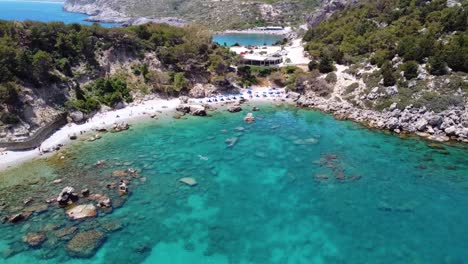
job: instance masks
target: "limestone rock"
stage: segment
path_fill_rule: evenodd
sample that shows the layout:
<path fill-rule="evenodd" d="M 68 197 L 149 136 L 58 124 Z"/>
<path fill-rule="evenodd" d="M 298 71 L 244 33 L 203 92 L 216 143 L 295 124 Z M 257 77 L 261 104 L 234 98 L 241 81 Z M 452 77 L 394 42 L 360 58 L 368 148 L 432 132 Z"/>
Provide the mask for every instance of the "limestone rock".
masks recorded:
<path fill-rule="evenodd" d="M 96 207 L 92 204 L 84 204 L 86 205 L 81 205 L 75 206 L 70 209 L 67 210 L 66 213 L 69 218 L 73 220 L 78 220 L 87 218 L 94 217 L 97 215 Z"/>
<path fill-rule="evenodd" d="M 181 104 L 177 106 L 176 109 L 178 112 L 182 112 L 182 113 L 186 114 L 190 112 L 190 105 L 186 104 Z"/>
<path fill-rule="evenodd" d="M 18 223 L 27 219 L 31 214 L 31 212 L 24 212 L 20 213 L 14 214 L 8 217 L 7 220 L 10 223 Z"/>
<path fill-rule="evenodd" d="M 74 111 L 69 114 L 70 119 L 75 123 L 79 123 L 83 121 L 85 116 L 84 115 L 81 111 Z"/>
<path fill-rule="evenodd" d="M 127 177 L 128 175 L 127 171 L 123 170 L 117 170 L 113 172 L 112 175 L 112 176 L 117 177 Z"/>
<path fill-rule="evenodd" d="M 181 103 L 182 104 L 187 104 L 189 99 L 187 96 L 181 96 L 180 95 L 179 100 Z"/>
<path fill-rule="evenodd" d="M 455 126 L 451 126 L 449 127 L 444 130 L 447 135 L 451 135 L 455 134 L 456 130 L 456 127 Z"/>
<path fill-rule="evenodd" d="M 105 235 L 101 232 L 96 230 L 88 230 L 90 231 L 81 232 L 76 235 L 67 243 L 66 248 L 68 254 L 73 257 L 86 258 L 92 257 L 100 246 L 101 246 L 105 239 Z"/>
<path fill-rule="evenodd" d="M 128 130 L 130 126 L 129 125 L 128 123 L 123 122 L 121 123 L 115 123 L 113 126 L 113 131 L 115 132 L 119 132 L 123 131 Z"/>
<path fill-rule="evenodd" d="M 252 113 L 248 113 L 244 118 L 243 121 L 247 123 L 251 123 L 255 122 L 255 119 Z"/>
<path fill-rule="evenodd" d="M 415 124 L 415 128 L 419 131 L 423 131 L 426 127 L 428 123 L 426 120 L 427 119 L 422 118 L 418 120 Z"/>
<path fill-rule="evenodd" d="M 71 226 L 73 227 L 65 228 L 61 229 L 54 232 L 54 234 L 57 238 L 61 239 L 71 235 L 75 233 L 78 229 L 79 228 L 75 226 Z"/>
<path fill-rule="evenodd" d="M 64 188 L 63 188 L 56 200 L 59 204 L 60 205 L 66 205 L 77 201 L 78 200 L 78 196 L 75 192 L 74 188 L 69 186 L 68 186 Z"/>
<path fill-rule="evenodd" d="M 189 91 L 189 96 L 193 98 L 201 98 L 208 97 L 214 94 L 217 90 L 216 86 L 215 86 L 212 84 L 203 84 L 197 83 L 199 84 L 195 84 L 193 88 Z"/>
<path fill-rule="evenodd" d="M 128 193 L 128 186 L 126 182 L 126 181 L 121 180 L 119 183 L 118 189 L 120 194 L 123 195 Z"/>
<path fill-rule="evenodd" d="M 197 185 L 198 184 L 196 180 L 193 178 L 189 177 L 186 177 L 182 178 L 178 181 L 192 187 Z"/>
<path fill-rule="evenodd" d="M 295 92 L 289 92 L 288 94 L 289 98 L 293 99 L 292 100 L 296 101 L 300 98 L 300 94 Z"/>
<path fill-rule="evenodd" d="M 37 247 L 41 245 L 46 239 L 46 238 L 45 234 L 41 233 L 28 233 L 27 235 L 23 237 L 23 241 L 32 247 Z"/>
<path fill-rule="evenodd" d="M 234 105 L 229 107 L 228 108 L 227 110 L 232 113 L 238 112 L 242 111 L 242 108 L 238 105 Z"/>
<path fill-rule="evenodd" d="M 207 114 L 204 106 L 196 105 L 190 105 L 189 110 L 190 108 L 190 113 L 194 116 L 206 116 Z"/>

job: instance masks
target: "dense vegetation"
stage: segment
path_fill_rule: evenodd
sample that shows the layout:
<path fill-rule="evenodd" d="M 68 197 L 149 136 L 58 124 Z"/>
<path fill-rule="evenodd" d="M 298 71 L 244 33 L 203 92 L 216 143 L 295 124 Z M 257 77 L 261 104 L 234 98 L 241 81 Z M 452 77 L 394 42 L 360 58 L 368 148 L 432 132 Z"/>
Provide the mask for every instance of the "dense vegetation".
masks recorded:
<path fill-rule="evenodd" d="M 456 71 L 468 72 L 468 37 L 467 33 L 468 3 L 463 6 L 446 7 L 446 0 L 425 1 L 413 0 L 396 0 L 386 1 L 380 0 L 365 2 L 347 9 L 343 13 L 339 13 L 331 19 L 322 23 L 317 27 L 307 32 L 304 40 L 308 41 L 308 49 L 311 54 L 323 60 L 330 57 L 338 63 L 343 64 L 358 61 L 362 56 L 371 57 L 371 62 L 380 67 L 397 56 L 410 63 L 416 62 L 421 63 L 428 62 L 428 68 L 432 74 L 439 75 L 447 73 L 445 65 Z"/>
<path fill-rule="evenodd" d="M 367 63 L 374 65 L 378 70 L 364 74 L 363 78 L 369 89 L 381 87 L 379 91 L 384 91 L 386 87 L 398 86 L 399 91 L 397 95 L 384 97 L 368 104 L 380 109 L 395 102 L 404 107 L 412 103 L 433 107 L 442 95 L 446 104 L 436 110 L 443 109 L 451 105 L 461 105 L 468 92 L 468 86 L 465 80 L 468 69 L 468 2 L 464 1 L 463 4 L 448 7 L 446 0 L 423 1 L 419 0 L 378 0 L 376 1 L 363 1 L 335 14 L 332 18 L 307 32 L 304 38 L 307 42 L 307 49 L 314 59 L 309 65 L 310 70 L 317 69 L 323 73 L 334 71 L 334 63 L 352 65 L 350 72 L 356 74 L 358 69 L 363 69 Z M 445 86 L 453 90 L 442 89 L 444 80 L 452 84 Z M 427 74 L 434 76 L 432 85 L 428 81 Z M 433 86 L 433 92 L 428 89 L 424 86 Z"/>
<path fill-rule="evenodd" d="M 18 121 L 17 115 L 21 113 L 21 102 L 18 95 L 22 87 L 37 91 L 47 89 L 52 92 L 51 87 L 59 87 L 67 97 L 66 106 L 88 112 L 99 108 L 101 104 L 110 106 L 121 101 L 131 101 L 130 91 L 134 90 L 134 79 L 142 80 L 139 86 L 144 86 L 147 90 L 159 91 L 172 94 L 189 88 L 192 80 L 208 82 L 212 79 L 222 79 L 226 73 L 233 57 L 226 48 L 213 44 L 210 33 L 197 27 L 178 28 L 162 24 L 150 24 L 125 28 L 106 29 L 97 25 L 87 26 L 75 24 L 27 22 L 12 22 L 0 21 L 0 118 L 3 123 L 14 123 Z M 135 61 L 143 62 L 145 54 L 153 53 L 161 64 L 158 69 L 152 68 L 144 62 L 133 66 L 133 72 L 111 76 L 99 61 L 107 50 L 115 56 L 128 57 Z M 95 80 L 82 87 L 78 84 L 84 81 Z"/>

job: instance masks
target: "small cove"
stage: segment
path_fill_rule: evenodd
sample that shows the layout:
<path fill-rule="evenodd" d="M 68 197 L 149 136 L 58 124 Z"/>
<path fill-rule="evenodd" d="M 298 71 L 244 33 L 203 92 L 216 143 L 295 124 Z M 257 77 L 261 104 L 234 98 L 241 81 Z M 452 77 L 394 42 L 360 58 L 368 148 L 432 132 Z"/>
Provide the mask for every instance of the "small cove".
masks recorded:
<path fill-rule="evenodd" d="M 278 41 L 283 39 L 282 35 L 267 34 L 255 33 L 223 33 L 221 34 L 217 34 L 213 36 L 213 41 L 221 45 L 231 46 L 237 43 L 243 46 L 253 46 L 272 45 Z"/>
<path fill-rule="evenodd" d="M 28 191 L 46 190 L 55 195 L 66 185 L 72 185 L 77 189 L 104 190 L 112 171 L 132 167 L 138 169 L 146 181 L 132 180 L 130 193 L 122 207 L 109 212 L 99 211 L 99 217 L 79 223 L 67 220 L 62 209 L 50 205 L 48 210 L 19 225 L 3 224 L 0 228 L 2 235 L 0 249 L 23 248 L 20 253 L 0 260 L 7 263 L 208 263 L 361 263 L 370 260 L 374 263 L 420 262 L 433 263 L 462 260 L 468 258 L 464 245 L 468 240 L 468 229 L 460 224 L 468 212 L 468 162 L 466 145 L 435 145 L 419 139 L 403 139 L 381 132 L 368 130 L 352 122 L 338 121 L 323 113 L 289 107 L 276 107 L 262 105 L 255 124 L 247 125 L 241 119 L 246 113 L 215 113 L 212 117 L 175 120 L 169 116 L 157 121 L 151 120 L 136 124 L 129 133 L 107 134 L 99 141 L 74 144 L 59 154 L 66 156 L 65 160 L 53 158 L 33 162 L 3 174 L 2 178 L 19 176 L 30 183 L 11 182 L 1 186 L 2 197 L 13 198 L 16 193 L 21 204 Z M 56 230 L 46 231 L 48 240 L 38 249 L 28 249 L 21 240 L 26 233 L 50 229 L 52 224 L 62 227 L 78 226 L 80 230 L 105 229 L 104 223 L 119 223 L 120 229 L 106 232 L 106 240 L 95 256 L 88 259 L 71 259 L 64 250 L 66 241 L 54 237 Z M 194 177 L 199 184 L 194 187 L 184 186 L 177 181 L 183 177 Z M 228 147 L 225 140 L 238 138 L 234 147 Z M 106 160 L 106 166 L 94 166 L 98 160 Z M 56 177 L 64 180 L 59 184 L 49 184 Z"/>

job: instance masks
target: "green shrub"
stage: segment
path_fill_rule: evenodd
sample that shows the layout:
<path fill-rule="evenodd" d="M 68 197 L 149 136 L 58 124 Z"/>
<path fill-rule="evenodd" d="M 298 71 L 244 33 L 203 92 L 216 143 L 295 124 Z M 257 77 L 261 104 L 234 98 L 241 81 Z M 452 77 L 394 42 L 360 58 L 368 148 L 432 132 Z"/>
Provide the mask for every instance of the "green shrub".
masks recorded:
<path fill-rule="evenodd" d="M 394 70 L 390 62 L 386 61 L 388 62 L 384 62 L 381 69 L 381 73 L 383 77 L 383 82 L 384 86 L 391 86 L 395 85 L 397 80 L 396 81 Z"/>
<path fill-rule="evenodd" d="M 32 74 L 33 74 L 34 79 L 37 83 L 48 82 L 50 79 L 50 71 L 53 67 L 52 68 L 53 63 L 53 60 L 50 54 L 44 51 L 39 51 L 34 54 L 32 62 L 33 70 Z"/>
<path fill-rule="evenodd" d="M 418 63 L 415 61 L 407 61 L 401 65 L 401 69 L 405 72 L 404 73 L 405 78 L 409 80 L 414 78 L 418 76 Z"/>
<path fill-rule="evenodd" d="M 185 78 L 183 73 L 179 72 L 174 75 L 174 80 L 173 82 L 175 90 L 179 92 L 184 89 L 188 88 L 189 81 Z"/>
<path fill-rule="evenodd" d="M 360 85 L 356 82 L 353 83 L 346 87 L 345 92 L 346 94 L 350 94 L 356 90 L 359 86 Z"/>
<path fill-rule="evenodd" d="M 14 105 L 17 104 L 18 100 L 18 94 L 15 88 L 15 84 L 11 82 L 0 85 L 0 104 L 3 103 L 10 105 Z"/>
<path fill-rule="evenodd" d="M 415 103 L 425 107 L 429 110 L 431 110 L 435 112 L 440 112 L 446 110 L 452 106 L 463 106 L 463 98 L 460 97 L 455 95 L 442 95 L 438 93 L 434 92 L 425 92 Z"/>
<path fill-rule="evenodd" d="M 333 61 L 331 56 L 329 52 L 325 50 L 321 52 L 319 65 L 318 66 L 319 71 L 322 73 L 328 73 L 334 71 Z"/>
<path fill-rule="evenodd" d="M 330 84 L 332 84 L 333 82 L 333 84 L 337 82 L 337 75 L 333 72 L 330 73 L 326 75 L 328 76 L 325 77 L 325 81 Z"/>
<path fill-rule="evenodd" d="M 446 63 L 443 58 L 442 55 L 439 54 L 429 58 L 428 65 L 428 70 L 431 74 L 436 75 L 443 75 L 447 73 L 447 70 Z"/>
<path fill-rule="evenodd" d="M 6 112 L 1 114 L 0 119 L 4 124 L 15 124 L 19 123 L 20 120 L 19 119 L 16 115 L 11 113 Z"/>
<path fill-rule="evenodd" d="M 283 68 L 286 74 L 292 74 L 296 72 L 299 68 L 295 66 L 287 66 Z"/>
<path fill-rule="evenodd" d="M 318 69 L 318 62 L 314 60 L 312 60 L 308 63 L 308 67 L 309 71 L 312 71 Z"/>

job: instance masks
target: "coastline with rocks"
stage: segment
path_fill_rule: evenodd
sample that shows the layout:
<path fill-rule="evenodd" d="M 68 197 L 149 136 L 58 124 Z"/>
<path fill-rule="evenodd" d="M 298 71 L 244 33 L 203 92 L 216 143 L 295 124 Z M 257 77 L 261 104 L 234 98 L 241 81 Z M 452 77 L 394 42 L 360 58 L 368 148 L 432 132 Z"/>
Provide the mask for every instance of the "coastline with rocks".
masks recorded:
<path fill-rule="evenodd" d="M 180 117 L 179 115 L 190 114 L 196 116 L 206 116 L 208 110 L 212 110 L 222 106 L 231 105 L 236 105 L 240 108 L 240 104 L 247 102 L 255 103 L 270 102 L 278 102 L 281 98 L 263 97 L 255 97 L 244 100 L 221 101 L 208 103 L 200 98 L 191 98 L 184 96 L 179 98 L 163 99 L 159 98 L 139 101 L 130 104 L 120 109 L 99 112 L 87 120 L 83 119 L 81 114 L 75 112 L 70 114 L 70 123 L 58 130 L 43 142 L 40 147 L 35 149 L 22 151 L 16 151 L 0 150 L 0 170 L 5 170 L 13 168 L 27 161 L 43 157 L 48 157 L 66 145 L 71 143 L 79 138 L 86 138 L 87 141 L 94 141 L 100 139 L 102 133 L 112 130 L 118 132 L 129 129 L 128 124 L 134 122 L 150 118 L 156 119 L 161 115 L 169 115 L 174 114 L 174 118 Z M 268 90 L 268 88 L 255 88 L 254 91 L 260 92 Z M 288 99 L 282 98 L 280 102 L 293 103 Z M 196 97 L 200 97 L 203 94 L 191 94 Z"/>
<path fill-rule="evenodd" d="M 382 112 L 366 109 L 359 109 L 348 102 L 293 92 L 287 92 L 287 98 L 254 97 L 234 102 L 212 102 L 208 103 L 204 93 L 197 93 L 193 92 L 190 98 L 186 96 L 166 100 L 162 99 L 152 99 L 133 103 L 121 109 L 98 113 L 83 123 L 81 119 L 76 124 L 72 118 L 70 123 L 57 131 L 42 143 L 40 147 L 36 149 L 23 151 L 5 151 L 1 152 L 0 170 L 9 169 L 27 161 L 42 157 L 46 157 L 80 137 L 87 137 L 89 142 L 100 139 L 100 133 L 114 127 L 117 131 L 128 130 L 127 122 L 137 121 L 146 118 L 156 118 L 163 113 L 168 114 L 175 113 L 174 118 L 180 118 L 178 113 L 199 116 L 207 116 L 207 111 L 220 106 L 228 106 L 227 111 L 238 112 L 244 102 L 256 103 L 265 102 L 283 102 L 302 107 L 313 109 L 332 114 L 337 120 L 350 120 L 361 124 L 367 127 L 382 130 L 387 130 L 399 134 L 413 134 L 432 141 L 441 142 L 455 141 L 468 143 L 468 129 L 462 125 L 468 123 L 468 113 L 458 109 L 450 110 L 439 113 L 409 107 L 402 110 L 397 109 L 394 105 Z M 269 89 L 266 87 L 256 87 L 251 92 L 260 94 Z"/>
<path fill-rule="evenodd" d="M 468 123 L 468 113 L 460 109 L 447 110 L 440 113 L 435 113 L 424 108 L 414 108 L 408 107 L 403 110 L 398 109 L 395 104 L 381 112 L 373 110 L 358 108 L 347 102 L 340 101 L 318 97 L 312 97 L 297 94 L 295 95 L 297 106 L 315 109 L 332 114 L 336 119 L 343 120 L 351 120 L 359 123 L 371 128 L 390 131 L 399 134 L 414 134 L 430 140 L 441 142 L 446 142 L 451 140 L 468 143 L 468 128 L 462 125 Z"/>

